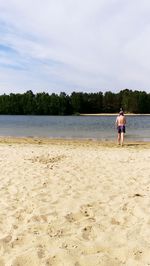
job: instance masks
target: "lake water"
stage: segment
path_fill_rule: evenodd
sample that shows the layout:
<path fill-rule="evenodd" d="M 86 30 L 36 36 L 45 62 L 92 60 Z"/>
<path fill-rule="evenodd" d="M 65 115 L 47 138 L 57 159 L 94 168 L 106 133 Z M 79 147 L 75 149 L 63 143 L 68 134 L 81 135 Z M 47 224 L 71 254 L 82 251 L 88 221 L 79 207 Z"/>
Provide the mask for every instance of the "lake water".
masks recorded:
<path fill-rule="evenodd" d="M 0 136 L 4 136 L 29 137 L 38 137 L 61 138 L 85 138 L 105 140 L 113 140 L 116 138 L 117 134 L 114 124 L 115 124 L 116 116 L 109 115 L 105 116 L 12 116 L 0 115 Z M 150 116 L 135 116 L 126 116 L 127 120 L 126 133 L 125 138 L 130 141 L 130 140 L 141 141 L 150 141 Z"/>

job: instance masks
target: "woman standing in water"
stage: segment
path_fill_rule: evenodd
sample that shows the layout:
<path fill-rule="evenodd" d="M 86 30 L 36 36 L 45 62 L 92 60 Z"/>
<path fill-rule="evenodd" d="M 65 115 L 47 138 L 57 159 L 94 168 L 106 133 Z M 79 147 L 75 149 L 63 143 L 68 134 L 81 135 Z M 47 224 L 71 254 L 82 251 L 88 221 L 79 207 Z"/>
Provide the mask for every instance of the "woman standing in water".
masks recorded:
<path fill-rule="evenodd" d="M 119 146 L 121 143 L 121 147 L 123 145 L 124 141 L 124 135 L 125 131 L 126 119 L 122 110 L 119 112 L 119 114 L 116 119 L 116 124 L 118 132 L 118 138 L 117 138 Z"/>

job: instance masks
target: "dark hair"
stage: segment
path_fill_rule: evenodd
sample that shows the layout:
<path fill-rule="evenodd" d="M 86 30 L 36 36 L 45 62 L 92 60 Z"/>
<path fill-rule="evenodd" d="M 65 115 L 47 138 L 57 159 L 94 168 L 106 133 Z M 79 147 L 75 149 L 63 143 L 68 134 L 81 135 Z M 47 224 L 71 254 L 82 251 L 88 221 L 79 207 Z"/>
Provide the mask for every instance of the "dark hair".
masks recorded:
<path fill-rule="evenodd" d="M 124 115 L 123 111 L 121 111 L 120 110 L 119 115 Z"/>

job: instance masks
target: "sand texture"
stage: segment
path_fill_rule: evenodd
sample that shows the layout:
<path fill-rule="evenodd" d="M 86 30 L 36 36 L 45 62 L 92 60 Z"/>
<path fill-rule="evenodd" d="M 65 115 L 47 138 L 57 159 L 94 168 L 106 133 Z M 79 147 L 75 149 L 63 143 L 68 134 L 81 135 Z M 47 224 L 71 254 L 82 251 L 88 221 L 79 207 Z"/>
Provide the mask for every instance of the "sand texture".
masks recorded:
<path fill-rule="evenodd" d="M 114 143 L 104 143 L 93 141 L 52 140 L 26 139 L 4 139 L 0 139 L 0 266 L 107 266 L 118 266 L 122 265 L 133 266 L 142 266 L 150 265 L 150 144 L 136 143 L 129 143 L 120 148 Z"/>

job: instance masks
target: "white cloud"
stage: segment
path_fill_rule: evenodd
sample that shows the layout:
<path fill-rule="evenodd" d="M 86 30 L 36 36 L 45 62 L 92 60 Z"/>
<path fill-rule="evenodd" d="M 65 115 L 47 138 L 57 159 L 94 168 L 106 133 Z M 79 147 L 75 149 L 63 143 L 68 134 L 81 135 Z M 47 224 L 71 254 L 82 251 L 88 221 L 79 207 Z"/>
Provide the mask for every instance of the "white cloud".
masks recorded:
<path fill-rule="evenodd" d="M 30 89 L 37 91 L 45 90 L 51 93 L 54 89 L 57 92 L 64 90 L 67 92 L 77 89 L 89 91 L 92 90 L 110 90 L 117 91 L 126 87 L 136 89 L 140 89 L 149 91 L 150 83 L 148 75 L 150 68 L 150 63 L 147 59 L 149 55 L 150 33 L 150 20 L 149 16 L 150 4 L 149 0 L 134 0 L 130 1 L 110 0 L 81 0 L 43 0 L 30 1 L 28 0 L 6 0 L 0 2 L 0 44 L 13 48 L 16 54 L 6 51 L 0 59 L 0 94 L 2 90 L 10 91 L 10 89 L 16 91 Z"/>

